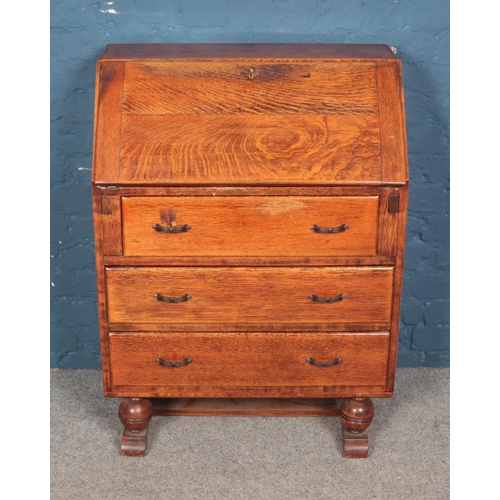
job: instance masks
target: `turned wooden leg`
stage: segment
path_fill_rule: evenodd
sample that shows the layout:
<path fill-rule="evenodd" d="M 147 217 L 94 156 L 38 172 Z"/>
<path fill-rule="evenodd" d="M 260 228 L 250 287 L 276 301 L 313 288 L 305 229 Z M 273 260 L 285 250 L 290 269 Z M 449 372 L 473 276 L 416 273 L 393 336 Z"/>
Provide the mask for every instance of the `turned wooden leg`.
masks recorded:
<path fill-rule="evenodd" d="M 149 399 L 137 398 L 130 398 L 122 401 L 119 407 L 119 417 L 124 427 L 122 439 L 122 454 L 129 456 L 144 456 L 146 451 L 147 442 L 148 426 L 152 416 L 152 405 Z"/>
<path fill-rule="evenodd" d="M 368 455 L 368 437 L 365 431 L 370 425 L 374 416 L 374 406 L 372 402 L 369 398 L 349 398 L 343 400 L 340 407 L 340 414 L 343 430 L 343 456 L 346 458 L 366 458 Z"/>

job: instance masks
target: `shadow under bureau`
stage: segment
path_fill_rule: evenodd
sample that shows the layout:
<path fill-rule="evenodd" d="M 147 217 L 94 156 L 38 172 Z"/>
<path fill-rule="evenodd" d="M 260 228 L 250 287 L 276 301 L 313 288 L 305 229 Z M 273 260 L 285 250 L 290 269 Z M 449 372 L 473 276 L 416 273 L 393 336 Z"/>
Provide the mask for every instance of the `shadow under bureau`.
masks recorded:
<path fill-rule="evenodd" d="M 394 390 L 408 190 L 408 175 L 401 63 L 386 45 L 283 44 L 126 44 L 107 46 L 97 64 L 93 177 L 93 198 L 103 380 L 105 396 L 124 398 L 118 412 L 124 427 L 122 450 L 125 455 L 145 454 L 148 426 L 153 415 L 264 415 L 341 416 L 345 457 L 365 457 L 368 453 L 367 430 L 375 414 L 371 398 L 391 397 Z"/>

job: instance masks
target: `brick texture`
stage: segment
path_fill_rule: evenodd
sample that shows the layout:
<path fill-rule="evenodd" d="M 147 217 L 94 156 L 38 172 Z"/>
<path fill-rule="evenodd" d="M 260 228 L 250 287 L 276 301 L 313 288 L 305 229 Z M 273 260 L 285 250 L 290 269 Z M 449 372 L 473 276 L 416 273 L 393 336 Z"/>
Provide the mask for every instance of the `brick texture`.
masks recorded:
<path fill-rule="evenodd" d="M 106 43 L 155 43 L 310 42 L 337 43 L 382 43 L 395 47 L 403 63 L 411 182 L 403 297 L 398 366 L 449 366 L 449 2 L 445 0 L 372 0 L 368 2 L 337 0 L 211 0 L 120 0 L 101 2 L 89 2 L 77 0 L 51 0 L 51 367 L 80 368 L 101 368 L 96 302 L 96 285 L 90 187 L 95 75 L 95 64 Z"/>

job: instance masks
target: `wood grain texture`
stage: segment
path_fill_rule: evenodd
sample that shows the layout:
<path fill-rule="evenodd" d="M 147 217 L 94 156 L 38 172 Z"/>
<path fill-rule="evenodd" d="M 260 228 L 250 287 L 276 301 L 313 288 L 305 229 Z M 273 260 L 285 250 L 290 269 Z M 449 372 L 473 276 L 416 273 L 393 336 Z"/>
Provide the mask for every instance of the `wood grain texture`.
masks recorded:
<path fill-rule="evenodd" d="M 288 186 L 284 181 L 282 185 L 270 186 L 193 186 L 186 187 L 182 186 L 143 186 L 93 185 L 94 194 L 107 195 L 119 195 L 123 197 L 152 197 L 159 196 L 163 197 L 172 196 L 176 197 L 205 196 L 216 196 L 220 197 L 231 196 L 243 197 L 248 196 L 325 196 L 379 196 L 383 194 L 397 193 L 398 187 L 393 187 L 373 185 L 343 186 L 322 186 L 304 185 Z"/>
<path fill-rule="evenodd" d="M 116 182 L 119 176 L 120 162 L 119 156 L 121 137 L 121 110 L 124 69 L 123 63 L 117 62 L 110 62 L 103 64 L 98 64 L 97 68 L 99 87 L 96 97 L 96 107 L 93 167 L 92 178 L 94 182 Z"/>
<path fill-rule="evenodd" d="M 406 186 L 401 188 L 399 204 L 400 210 L 398 214 L 398 225 L 396 257 L 396 265 L 394 269 L 393 302 L 393 306 L 391 320 L 391 335 L 388 378 L 386 390 L 393 392 L 394 388 L 397 360 L 398 342 L 398 338 L 401 319 L 401 306 L 404 266 L 404 258 L 406 238 L 406 232 L 409 188 Z"/>
<path fill-rule="evenodd" d="M 96 214 L 96 217 L 100 217 L 102 220 L 103 233 L 104 235 L 102 249 L 103 255 L 112 256 L 118 256 L 122 255 L 122 225 L 121 200 L 119 196 L 103 196 L 101 199 L 101 214 Z"/>
<path fill-rule="evenodd" d="M 325 398 L 293 399 L 261 398 L 160 398 L 153 400 L 153 414 L 161 416 L 262 416 L 298 416 L 303 417 L 310 416 L 339 416 L 339 399 Z"/>
<path fill-rule="evenodd" d="M 251 394 L 251 398 L 334 398 L 357 397 L 384 398 L 392 397 L 394 393 L 385 391 L 385 385 L 379 386 L 312 386 L 308 385 L 286 386 L 227 386 L 223 385 L 215 386 L 173 386 L 168 388 L 168 393 L 163 387 L 153 386 L 139 387 L 133 384 L 103 390 L 106 397 L 118 397 L 125 398 L 134 397 L 157 398 L 248 398 Z"/>
<path fill-rule="evenodd" d="M 197 387 L 238 386 L 272 387 L 301 386 L 321 387 L 326 386 L 375 386 L 384 384 L 387 376 L 387 366 L 389 334 L 330 334 L 298 333 L 282 334 L 258 333 L 211 335 L 193 333 L 187 334 L 163 334 L 147 333 L 137 334 L 111 333 L 109 338 L 113 388 L 128 386 L 164 388 L 166 398 L 169 393 L 169 387 L 190 386 L 194 395 Z M 177 363 L 189 357 L 193 361 L 186 366 L 175 368 L 162 366 L 155 361 L 159 358 Z M 342 362 L 334 366 L 324 367 L 313 366 L 305 360 L 310 357 L 324 362 L 341 358 Z"/>
<path fill-rule="evenodd" d="M 377 44 L 337 44 L 305 43 L 242 43 L 218 44 L 214 43 L 192 44 L 111 44 L 106 46 L 100 58 L 102 60 L 168 60 L 187 59 L 200 60 L 237 59 L 291 59 L 295 60 L 308 59 L 334 60 L 339 59 L 394 59 L 395 55 L 387 45 Z"/>
<path fill-rule="evenodd" d="M 351 266 L 360 266 L 364 265 L 371 266 L 393 266 L 396 260 L 394 256 L 368 256 L 348 257 L 342 256 L 310 257 L 306 256 L 302 257 L 232 257 L 222 256 L 216 257 L 168 256 L 168 265 L 178 267 L 191 267 L 196 266 L 213 267 L 308 267 Z M 142 266 L 153 267 L 163 266 L 166 262 L 164 257 L 108 256 L 103 259 L 106 266 L 116 266 L 121 267 L 125 266 L 138 267 Z"/>
<path fill-rule="evenodd" d="M 378 255 L 395 256 L 397 249 L 398 227 L 399 213 L 390 213 L 389 208 L 389 202 L 391 194 L 385 193 L 380 196 L 379 213 L 378 238 L 378 246 L 377 251 Z"/>
<path fill-rule="evenodd" d="M 337 182 L 347 182 L 356 184 L 381 182 L 380 135 L 377 116 L 262 115 L 216 116 L 203 115 L 185 116 L 139 115 L 123 115 L 122 126 L 119 183 L 132 184 L 198 184 L 202 183 L 225 184 L 281 184 L 285 181 L 289 184 L 329 184 Z"/>
<path fill-rule="evenodd" d="M 106 268 L 108 322 L 119 323 L 218 323 L 223 317 L 226 324 L 239 323 L 326 323 L 373 322 L 388 323 L 390 319 L 392 298 L 393 268 L 168 268 Z M 309 300 L 310 293 L 322 297 L 333 297 L 345 293 L 345 300 L 332 303 L 320 303 Z M 154 299 L 157 293 L 167 297 L 181 297 L 188 293 L 192 299 L 181 303 L 167 303 Z"/>
<path fill-rule="evenodd" d="M 220 323 L 221 322 L 204 324 L 198 323 L 175 323 L 175 317 L 172 323 L 109 323 L 107 327 L 109 331 L 139 332 L 144 331 L 167 332 L 206 332 L 211 333 L 234 332 L 250 332 L 267 331 L 282 332 L 291 331 L 298 332 L 302 331 L 321 332 L 371 331 L 387 331 L 388 327 L 387 322 L 383 323 L 375 323 L 371 322 L 357 323 L 350 322 L 344 323 L 302 323 L 298 324 L 284 323 L 248 323 L 242 324 Z M 311 317 L 311 321 L 315 320 Z"/>
<path fill-rule="evenodd" d="M 402 84 L 402 64 L 400 60 L 395 60 L 390 63 L 378 65 L 377 76 L 379 92 L 381 156 L 382 162 L 383 181 L 398 181 L 406 183 L 409 179 L 406 145 L 406 136 L 403 89 Z"/>
<path fill-rule="evenodd" d="M 378 115 L 376 64 L 358 63 L 314 63 L 290 64 L 284 63 L 262 64 L 226 62 L 220 63 L 202 62 L 176 62 L 172 63 L 126 63 L 123 102 L 123 113 L 137 114 L 196 115 L 243 115 L 247 114 L 270 115 L 301 115 L 308 114 L 331 115 Z"/>
<path fill-rule="evenodd" d="M 101 213 L 102 209 L 101 198 L 101 194 L 94 191 L 92 201 L 94 224 L 94 238 L 97 281 L 97 301 L 98 315 L 99 333 L 100 337 L 102 374 L 104 391 L 110 390 L 110 372 L 108 348 L 107 312 L 106 297 L 106 291 L 105 274 L 103 260 L 104 237 Z"/>
<path fill-rule="evenodd" d="M 125 256 L 266 256 L 307 257 L 324 256 L 375 256 L 377 252 L 378 197 L 230 197 L 170 197 L 166 198 L 150 197 L 123 198 L 123 247 Z M 343 232 L 328 234 L 313 232 L 310 226 L 317 225 L 323 228 L 337 228 L 347 223 L 348 229 Z M 182 233 L 159 232 L 152 228 L 156 223 L 167 229 L 189 225 L 190 230 Z"/>

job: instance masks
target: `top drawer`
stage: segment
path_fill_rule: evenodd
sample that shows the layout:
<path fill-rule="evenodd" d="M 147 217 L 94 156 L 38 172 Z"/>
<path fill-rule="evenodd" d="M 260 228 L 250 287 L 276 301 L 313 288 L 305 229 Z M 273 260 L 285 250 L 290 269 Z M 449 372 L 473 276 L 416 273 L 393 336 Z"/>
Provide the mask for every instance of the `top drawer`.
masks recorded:
<path fill-rule="evenodd" d="M 122 197 L 123 256 L 223 256 L 244 257 L 249 256 L 274 257 L 377 256 L 377 241 L 379 196 L 291 197 L 272 196 L 214 197 Z"/>

